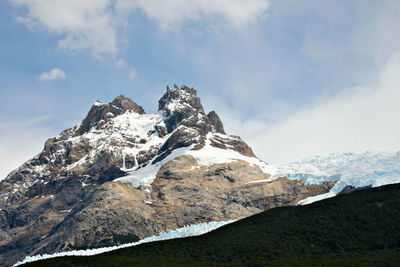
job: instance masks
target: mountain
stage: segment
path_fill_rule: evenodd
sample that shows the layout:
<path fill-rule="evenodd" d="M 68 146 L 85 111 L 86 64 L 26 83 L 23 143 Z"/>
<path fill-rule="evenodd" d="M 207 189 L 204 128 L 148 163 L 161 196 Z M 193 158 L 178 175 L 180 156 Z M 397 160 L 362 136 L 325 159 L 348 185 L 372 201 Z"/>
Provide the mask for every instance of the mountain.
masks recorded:
<path fill-rule="evenodd" d="M 397 266 L 400 259 L 400 184 L 394 184 L 375 188 L 366 189 L 317 202 L 306 206 L 286 207 L 275 208 L 224 226 L 216 230 L 201 236 L 149 243 L 133 247 L 125 248 L 94 256 L 76 257 L 63 257 L 30 263 L 25 266 L 181 266 L 208 266 L 212 265 L 239 266 L 247 265 L 256 266 Z"/>
<path fill-rule="evenodd" d="M 326 193 L 333 187 L 335 183 L 308 184 L 304 181 L 277 177 L 271 179 L 272 167 L 256 157 L 250 147 L 239 137 L 226 134 L 219 116 L 213 111 L 206 113 L 195 90 L 186 86 L 169 88 L 159 101 L 157 114 L 147 114 L 143 108 L 127 97 L 119 96 L 109 103 L 95 102 L 81 123 L 46 141 L 43 151 L 9 174 L 0 184 L 0 265 L 9 265 L 29 255 L 66 251 L 81 248 L 102 247 L 136 241 L 159 233 L 189 225 L 213 221 L 223 221 L 240 219 L 271 208 L 286 205 L 294 205 L 305 198 Z"/>

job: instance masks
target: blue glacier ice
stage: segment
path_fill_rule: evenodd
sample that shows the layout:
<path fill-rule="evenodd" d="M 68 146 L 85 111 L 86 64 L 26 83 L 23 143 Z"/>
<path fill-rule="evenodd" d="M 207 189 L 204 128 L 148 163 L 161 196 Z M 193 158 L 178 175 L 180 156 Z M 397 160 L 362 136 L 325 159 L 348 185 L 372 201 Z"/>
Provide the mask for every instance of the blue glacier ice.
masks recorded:
<path fill-rule="evenodd" d="M 201 235 L 216 229 L 230 223 L 234 222 L 234 220 L 227 221 L 215 221 L 186 226 L 173 230 L 149 237 L 143 239 L 137 242 L 124 244 L 122 245 L 116 246 L 82 250 L 77 250 L 62 252 L 51 254 L 36 255 L 32 256 L 28 256 L 23 260 L 13 265 L 14 266 L 18 266 L 30 262 L 46 259 L 58 257 L 69 256 L 90 256 L 128 247 L 136 246 L 140 244 L 158 241 L 195 236 Z"/>
<path fill-rule="evenodd" d="M 375 187 L 388 184 L 396 183 L 400 183 L 400 152 L 378 152 L 369 151 L 362 153 L 333 153 L 327 156 L 316 156 L 304 159 L 299 161 L 281 165 L 277 167 L 274 177 L 286 177 L 290 179 L 299 179 L 305 181 L 306 184 L 319 184 L 327 182 L 336 182 L 335 186 L 326 194 L 308 198 L 298 203 L 301 204 L 308 204 L 323 199 L 335 196 L 347 186 L 359 187 L 370 186 Z"/>

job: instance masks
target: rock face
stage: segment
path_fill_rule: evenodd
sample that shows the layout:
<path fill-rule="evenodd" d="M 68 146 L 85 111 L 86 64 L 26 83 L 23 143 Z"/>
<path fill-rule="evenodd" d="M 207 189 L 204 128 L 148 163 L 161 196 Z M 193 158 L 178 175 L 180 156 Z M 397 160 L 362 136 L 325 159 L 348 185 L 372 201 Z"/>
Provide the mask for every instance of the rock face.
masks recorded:
<path fill-rule="evenodd" d="M 138 105 L 129 98 L 122 95 L 118 96 L 110 103 L 105 103 L 97 102 L 93 105 L 88 114 L 86 118 L 83 120 L 78 132 L 80 134 L 87 132 L 93 127 L 101 128 L 105 123 L 109 121 L 116 116 L 120 115 L 128 111 L 132 111 L 141 114 L 145 113 L 142 107 Z"/>
<path fill-rule="evenodd" d="M 206 114 L 194 89 L 184 86 L 176 87 L 168 89 L 159 102 L 159 111 L 155 114 L 146 114 L 143 109 L 129 98 L 120 95 L 110 103 L 95 102 L 84 120 L 79 124 L 46 141 L 43 151 L 7 176 L 0 184 L 0 265 L 9 265 L 29 255 L 41 254 L 74 249 L 114 245 L 137 240 L 163 231 L 201 222 L 239 219 L 273 207 L 295 204 L 302 199 L 327 192 L 334 184 L 307 185 L 300 181 L 283 178 L 271 179 L 267 164 L 256 158 L 250 147 L 237 136 L 226 135 L 220 117 L 213 111 Z"/>

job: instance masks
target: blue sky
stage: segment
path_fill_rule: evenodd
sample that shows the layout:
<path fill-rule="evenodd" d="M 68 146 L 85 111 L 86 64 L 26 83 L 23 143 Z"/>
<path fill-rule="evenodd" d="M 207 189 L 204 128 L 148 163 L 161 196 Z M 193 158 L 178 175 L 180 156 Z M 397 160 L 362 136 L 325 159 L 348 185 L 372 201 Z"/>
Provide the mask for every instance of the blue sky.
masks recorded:
<path fill-rule="evenodd" d="M 128 96 L 144 107 L 147 112 L 155 112 L 166 85 L 183 84 L 194 87 L 198 92 L 206 109 L 215 110 L 220 114 L 229 133 L 242 136 L 262 159 L 268 162 L 289 161 L 316 154 L 344 151 L 385 150 L 399 150 L 400 130 L 398 126 L 400 73 L 400 2 L 396 0 L 389 1 L 362 0 L 347 1 L 341 0 L 246 0 L 97 0 L 5 0 L 0 2 L 0 162 L 0 177 L 40 151 L 46 139 L 81 121 L 95 100 L 108 101 L 121 94 Z"/>

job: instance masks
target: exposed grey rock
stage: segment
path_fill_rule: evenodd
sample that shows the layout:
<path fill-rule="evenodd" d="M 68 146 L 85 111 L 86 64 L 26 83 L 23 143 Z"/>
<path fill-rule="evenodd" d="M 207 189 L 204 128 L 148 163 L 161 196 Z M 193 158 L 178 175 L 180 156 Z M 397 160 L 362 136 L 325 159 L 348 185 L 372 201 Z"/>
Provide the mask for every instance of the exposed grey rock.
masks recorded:
<path fill-rule="evenodd" d="M 216 132 L 220 133 L 225 134 L 224 128 L 222 123 L 219 117 L 215 111 L 212 111 L 208 113 L 207 116 L 210 121 L 210 122 L 214 127 L 216 131 Z"/>
<path fill-rule="evenodd" d="M 83 120 L 78 132 L 80 135 L 84 133 L 89 131 L 92 127 L 96 127 L 100 128 L 106 122 L 115 117 L 124 113 L 129 110 L 136 112 L 140 114 L 145 114 L 144 109 L 138 105 L 129 98 L 121 95 L 114 99 L 111 103 L 103 103 L 97 102 L 93 105 L 85 119 Z"/>

